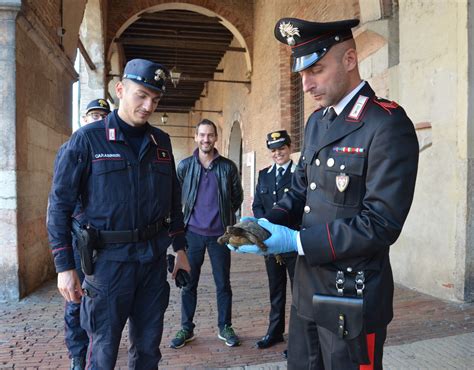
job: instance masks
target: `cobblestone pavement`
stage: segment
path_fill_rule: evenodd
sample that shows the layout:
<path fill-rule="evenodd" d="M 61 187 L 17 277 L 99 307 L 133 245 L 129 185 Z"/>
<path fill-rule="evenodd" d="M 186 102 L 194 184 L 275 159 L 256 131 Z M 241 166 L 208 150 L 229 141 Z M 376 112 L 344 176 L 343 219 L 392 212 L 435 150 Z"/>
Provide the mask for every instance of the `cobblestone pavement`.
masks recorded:
<path fill-rule="evenodd" d="M 233 326 L 243 342 L 240 347 L 228 348 L 217 338 L 215 289 L 208 259 L 204 263 L 198 294 L 198 305 L 195 319 L 197 339 L 181 349 L 175 350 L 167 347 L 179 327 L 180 315 L 179 292 L 172 281 L 170 304 L 165 316 L 165 327 L 161 348 L 164 355 L 159 367 L 166 370 L 191 369 L 254 369 L 270 370 L 287 369 L 281 355 L 287 344 L 281 343 L 264 351 L 254 348 L 255 341 L 265 334 L 269 309 L 267 279 L 263 259 L 255 256 L 234 254 L 232 259 L 233 315 Z M 395 319 L 389 327 L 384 364 L 387 369 L 466 369 L 474 363 L 474 304 L 465 304 L 443 301 L 397 285 L 395 296 Z M 55 281 L 50 281 L 33 294 L 17 303 L 0 303 L 0 369 L 68 369 L 68 360 L 63 337 L 63 315 L 64 303 L 55 286 Z M 127 369 L 127 333 L 124 333 L 116 369 Z"/>

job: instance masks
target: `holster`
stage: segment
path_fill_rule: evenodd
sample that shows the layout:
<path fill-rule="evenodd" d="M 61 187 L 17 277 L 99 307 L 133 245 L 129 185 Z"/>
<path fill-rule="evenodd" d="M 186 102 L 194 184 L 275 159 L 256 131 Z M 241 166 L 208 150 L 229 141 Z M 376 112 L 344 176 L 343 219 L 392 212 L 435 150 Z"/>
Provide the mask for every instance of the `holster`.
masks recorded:
<path fill-rule="evenodd" d="M 314 294 L 312 301 L 314 317 L 316 324 L 330 331 L 339 338 L 345 340 L 347 344 L 350 356 L 352 361 L 359 364 L 370 364 L 368 353 L 363 315 L 364 307 L 364 301 L 362 295 L 357 297 L 347 296 L 336 296 L 320 294 Z"/>
<path fill-rule="evenodd" d="M 83 226 L 73 217 L 72 224 L 72 231 L 77 241 L 77 246 L 80 257 L 81 263 L 81 267 L 85 275 L 92 275 L 94 270 L 93 266 L 93 262 L 94 250 L 97 249 L 98 241 L 98 234 L 96 230 L 87 226 Z"/>

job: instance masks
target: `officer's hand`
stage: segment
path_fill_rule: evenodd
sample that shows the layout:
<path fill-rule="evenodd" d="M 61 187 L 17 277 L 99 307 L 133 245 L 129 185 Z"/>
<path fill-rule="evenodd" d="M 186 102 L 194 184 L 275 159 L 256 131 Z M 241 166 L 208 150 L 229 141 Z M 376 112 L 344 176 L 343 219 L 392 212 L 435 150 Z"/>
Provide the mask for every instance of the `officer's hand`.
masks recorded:
<path fill-rule="evenodd" d="M 191 269 L 186 253 L 184 250 L 179 250 L 178 252 L 177 250 L 175 265 L 172 273 L 172 277 L 174 280 L 179 269 L 182 269 L 189 273 L 190 273 Z"/>
<path fill-rule="evenodd" d="M 83 295 L 83 291 L 81 285 L 80 280 L 76 271 L 77 270 L 71 269 L 73 270 L 69 270 L 62 272 L 58 273 L 58 288 L 61 294 L 68 302 L 72 302 L 79 303 L 81 298 Z"/>
<path fill-rule="evenodd" d="M 298 231 L 290 229 L 290 228 L 272 223 L 265 219 L 259 219 L 258 222 L 259 225 L 269 231 L 273 235 L 264 241 L 264 242 L 268 249 L 267 248 L 266 254 L 278 254 L 291 252 L 295 252 L 298 250 L 297 243 Z"/>

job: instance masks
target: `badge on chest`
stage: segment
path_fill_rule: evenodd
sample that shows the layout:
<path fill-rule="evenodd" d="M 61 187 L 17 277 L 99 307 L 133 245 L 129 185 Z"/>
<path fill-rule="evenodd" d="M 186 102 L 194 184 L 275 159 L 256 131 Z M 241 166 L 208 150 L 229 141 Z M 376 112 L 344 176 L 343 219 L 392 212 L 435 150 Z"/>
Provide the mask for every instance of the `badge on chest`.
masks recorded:
<path fill-rule="evenodd" d="M 349 176 L 344 173 L 340 173 L 340 174 L 336 176 L 336 185 L 339 192 L 344 192 L 347 188 L 349 184 L 350 179 Z"/>

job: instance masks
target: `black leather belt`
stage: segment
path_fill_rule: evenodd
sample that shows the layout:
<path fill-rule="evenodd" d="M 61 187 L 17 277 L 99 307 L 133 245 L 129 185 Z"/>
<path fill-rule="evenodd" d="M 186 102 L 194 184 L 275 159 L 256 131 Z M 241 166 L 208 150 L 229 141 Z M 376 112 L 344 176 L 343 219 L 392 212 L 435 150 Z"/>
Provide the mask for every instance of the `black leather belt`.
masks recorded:
<path fill-rule="evenodd" d="M 113 243 L 132 243 L 143 242 L 151 239 L 157 235 L 165 227 L 162 219 L 157 222 L 153 224 L 149 225 L 144 228 L 140 229 L 127 230 L 121 231 L 98 231 L 99 241 L 106 244 Z"/>

